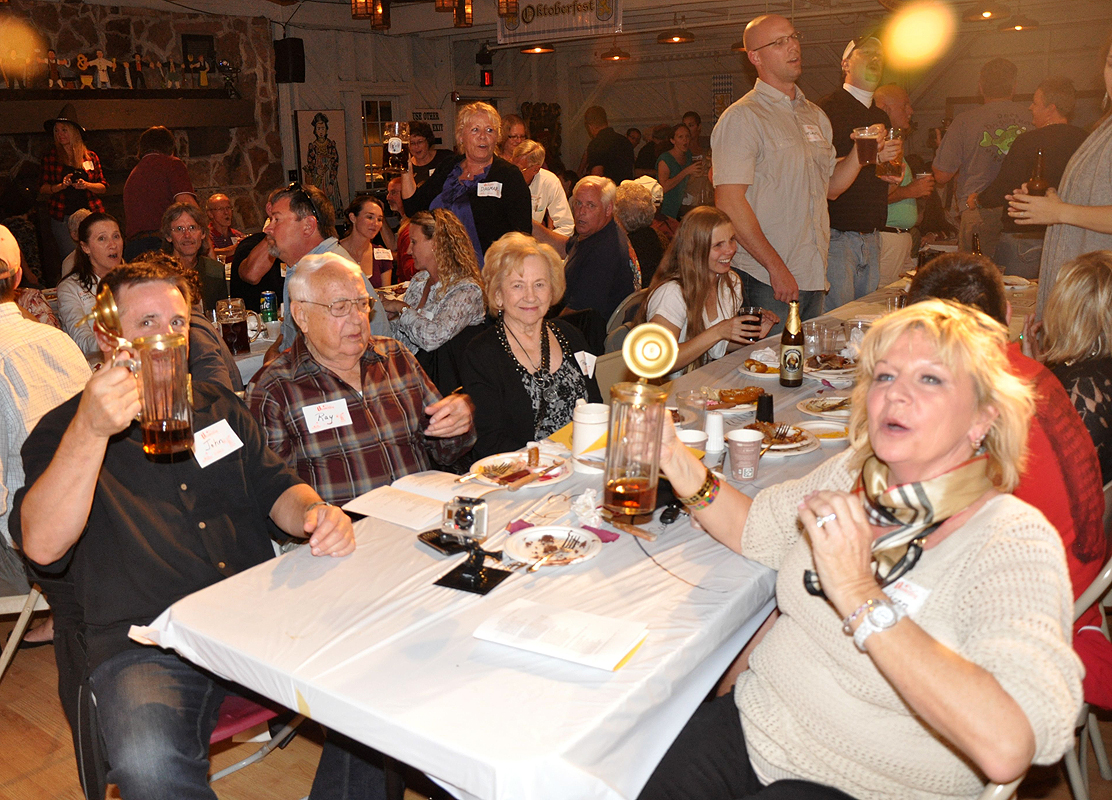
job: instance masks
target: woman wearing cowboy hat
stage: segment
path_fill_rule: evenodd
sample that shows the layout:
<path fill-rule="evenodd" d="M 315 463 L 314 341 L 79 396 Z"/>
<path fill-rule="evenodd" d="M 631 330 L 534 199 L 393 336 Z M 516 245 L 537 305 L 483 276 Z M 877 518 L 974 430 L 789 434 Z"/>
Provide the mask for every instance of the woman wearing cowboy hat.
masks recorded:
<path fill-rule="evenodd" d="M 86 147 L 83 140 L 85 130 L 79 125 L 74 105 L 67 102 L 57 117 L 44 121 L 44 129 L 53 134 L 54 146 L 44 156 L 42 164 L 42 182 L 39 192 L 40 197 L 48 199 L 52 230 L 61 258 L 65 258 L 75 248 L 66 224 L 67 217 L 79 209 L 86 208 L 94 212 L 104 212 L 104 207 L 98 196 L 106 193 L 107 185 L 97 155 Z"/>

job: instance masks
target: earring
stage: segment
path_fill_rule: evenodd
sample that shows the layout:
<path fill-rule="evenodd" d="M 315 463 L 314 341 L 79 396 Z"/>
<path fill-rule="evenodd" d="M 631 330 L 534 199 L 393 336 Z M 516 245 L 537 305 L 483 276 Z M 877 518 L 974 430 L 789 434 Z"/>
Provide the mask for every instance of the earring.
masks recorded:
<path fill-rule="evenodd" d="M 973 441 L 971 443 L 975 455 L 981 454 L 985 449 L 983 445 L 985 437 L 984 433 Z"/>

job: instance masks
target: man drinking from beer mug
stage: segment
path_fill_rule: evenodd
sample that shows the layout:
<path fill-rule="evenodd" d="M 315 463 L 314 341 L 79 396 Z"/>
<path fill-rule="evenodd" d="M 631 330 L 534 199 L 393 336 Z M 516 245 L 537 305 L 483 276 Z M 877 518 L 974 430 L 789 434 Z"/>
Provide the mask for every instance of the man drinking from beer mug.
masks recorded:
<path fill-rule="evenodd" d="M 313 556 L 345 556 L 354 550 L 353 526 L 340 509 L 327 504 L 272 453 L 246 407 L 227 388 L 206 382 L 193 383 L 191 405 L 193 449 L 157 459 L 147 456 L 137 415 L 142 408 L 137 378 L 126 366 L 111 363 L 119 341 L 98 331 L 98 342 L 109 363 L 90 378 L 84 391 L 44 416 L 22 448 L 27 484 L 16 496 L 11 529 L 30 561 L 49 574 L 67 571 L 84 612 L 85 662 L 77 674 L 87 675 L 81 705 L 94 716 L 82 736 L 82 754 L 101 745 L 100 764 L 107 762 L 107 772 L 85 771 L 87 792 L 90 778 L 117 784 L 122 798 L 216 798 L 207 783 L 208 745 L 225 688 L 172 652 L 139 645 L 127 638 L 131 624 L 146 625 L 176 600 L 272 557 L 266 518 L 291 535 L 308 538 Z M 116 298 L 122 336 L 129 341 L 156 334 L 188 333 L 191 291 L 180 276 L 157 264 L 122 265 L 103 280 Z M 88 796 L 102 796 L 104 786 L 99 784 Z"/>

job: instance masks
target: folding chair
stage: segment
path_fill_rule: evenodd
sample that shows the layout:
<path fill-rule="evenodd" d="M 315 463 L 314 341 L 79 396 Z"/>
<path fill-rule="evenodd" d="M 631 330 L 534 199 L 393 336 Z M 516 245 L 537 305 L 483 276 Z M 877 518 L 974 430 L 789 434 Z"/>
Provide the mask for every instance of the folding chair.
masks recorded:
<path fill-rule="evenodd" d="M 228 694 L 221 705 L 217 725 L 210 739 L 210 745 L 225 741 L 242 732 L 269 721 L 278 715 L 277 711 L 234 694 Z M 305 717 L 298 714 L 272 736 L 257 750 L 245 758 L 234 764 L 213 774 L 209 779 L 210 784 L 264 758 L 275 749 L 285 747 Z"/>
<path fill-rule="evenodd" d="M 29 625 L 33 613 L 37 611 L 48 610 L 49 606 L 37 586 L 33 586 L 28 594 L 0 597 L 0 616 L 19 614 L 17 621 L 0 655 L 0 679 L 1 681 L 18 648 Z"/>

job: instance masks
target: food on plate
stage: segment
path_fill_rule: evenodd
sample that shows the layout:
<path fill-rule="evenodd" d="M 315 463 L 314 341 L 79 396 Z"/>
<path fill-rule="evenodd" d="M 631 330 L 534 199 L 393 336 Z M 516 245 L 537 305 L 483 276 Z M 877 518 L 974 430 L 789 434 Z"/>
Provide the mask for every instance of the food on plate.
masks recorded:
<path fill-rule="evenodd" d="M 813 434 L 819 439 L 833 440 L 846 438 L 848 435 L 848 429 L 844 428 L 839 431 L 819 432 Z"/>
<path fill-rule="evenodd" d="M 774 374 L 779 372 L 778 366 L 763 364 L 765 363 L 752 359 L 746 359 L 744 363 L 744 369 L 749 372 L 760 374 Z"/>
<path fill-rule="evenodd" d="M 855 360 L 836 354 L 828 354 L 813 355 L 806 360 L 805 367 L 816 370 L 841 370 L 854 368 L 856 364 Z"/>
<path fill-rule="evenodd" d="M 777 429 L 777 425 L 761 421 L 756 421 L 745 426 L 748 429 L 761 431 L 764 435 L 763 442 L 771 446 L 795 444 L 802 442 L 806 439 L 806 435 L 804 431 L 798 428 L 791 427 L 787 435 L 783 437 L 777 437 L 775 433 Z"/>
<path fill-rule="evenodd" d="M 672 421 L 674 424 L 678 425 L 683 422 L 683 414 L 676 408 L 667 409 L 671 415 Z"/>
<path fill-rule="evenodd" d="M 753 386 L 725 389 L 718 389 L 703 387 L 703 392 L 708 396 L 707 410 L 723 410 L 732 408 L 739 405 L 749 405 L 755 403 L 757 398 L 765 393 L 763 388 Z"/>
<path fill-rule="evenodd" d="M 530 446 L 528 449 L 528 461 L 527 466 L 530 468 L 534 468 L 540 466 L 540 452 L 538 447 L 534 446 Z"/>
<path fill-rule="evenodd" d="M 844 397 L 830 396 L 832 397 L 817 397 L 812 399 L 807 402 L 807 409 L 815 413 L 849 412 L 851 404 L 852 398 L 848 396 Z"/>

